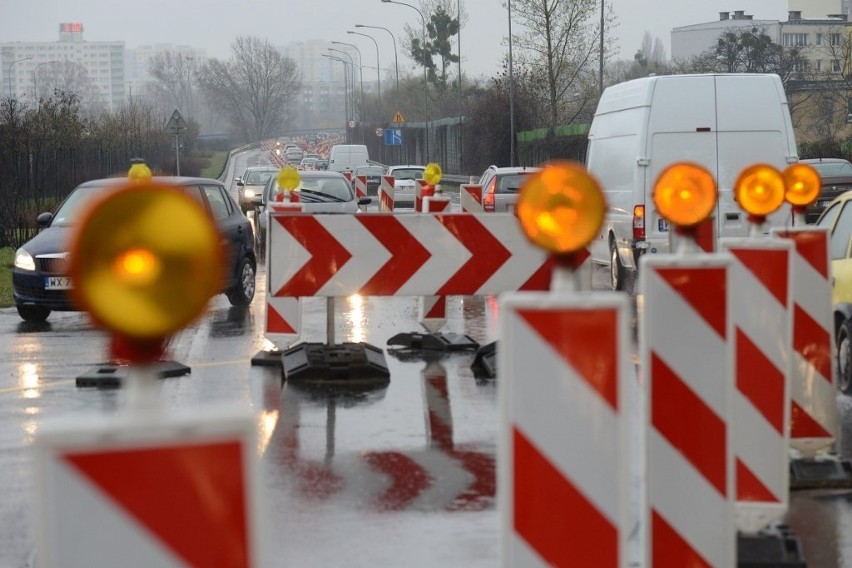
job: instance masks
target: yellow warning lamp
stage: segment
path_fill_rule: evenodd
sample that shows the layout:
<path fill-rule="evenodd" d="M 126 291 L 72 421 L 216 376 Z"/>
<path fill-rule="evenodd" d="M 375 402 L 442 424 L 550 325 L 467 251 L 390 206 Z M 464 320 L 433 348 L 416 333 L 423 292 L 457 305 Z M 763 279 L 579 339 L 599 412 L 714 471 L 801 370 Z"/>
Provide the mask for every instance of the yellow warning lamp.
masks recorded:
<path fill-rule="evenodd" d="M 735 199 L 742 209 L 749 213 L 749 220 L 758 225 L 762 224 L 768 215 L 779 209 L 784 202 L 785 194 L 785 183 L 782 174 L 773 166 L 766 164 L 755 164 L 743 170 L 738 176 L 734 186 L 734 193 Z"/>
<path fill-rule="evenodd" d="M 69 272 L 74 285 L 72 292 L 74 300 L 91 315 L 95 323 L 113 333 L 113 355 L 137 363 L 158 361 L 168 337 L 201 315 L 211 297 L 218 293 L 223 279 L 223 254 L 218 230 L 214 222 L 199 203 L 178 189 L 150 183 L 136 182 L 112 192 L 92 205 L 86 212 L 72 235 L 69 250 Z"/>
<path fill-rule="evenodd" d="M 786 168 L 782 174 L 785 184 L 786 191 L 785 196 L 786 201 L 790 203 L 795 213 L 804 213 L 809 206 L 816 201 L 821 191 L 822 183 L 821 177 L 817 170 L 808 164 L 800 163 L 795 163 Z"/>
<path fill-rule="evenodd" d="M 439 164 L 435 163 L 428 163 L 424 169 L 423 179 L 427 184 L 431 185 L 435 185 L 439 184 L 442 178 L 442 170 Z"/>
<path fill-rule="evenodd" d="M 715 207 L 718 194 L 715 181 L 711 173 L 700 165 L 685 162 L 674 164 L 665 169 L 659 176 L 654 188 L 654 203 L 659 214 L 679 231 L 689 233 L 712 213 Z"/>
<path fill-rule="evenodd" d="M 539 171 L 528 176 L 522 186 L 517 205 L 517 212 L 523 231 L 533 243 L 550 252 L 573 268 L 577 267 L 587 256 L 586 246 L 596 235 L 603 223 L 607 205 L 599 184 L 581 165 L 568 161 L 555 161 L 547 164 Z"/>
<path fill-rule="evenodd" d="M 130 168 L 128 172 L 128 179 L 133 183 L 148 183 L 152 178 L 152 173 L 149 167 L 144 163 L 134 163 Z"/>
<path fill-rule="evenodd" d="M 277 178 L 279 188 L 283 188 L 289 190 L 293 190 L 297 188 L 301 180 L 300 176 L 296 168 L 289 166 L 280 169 Z"/>

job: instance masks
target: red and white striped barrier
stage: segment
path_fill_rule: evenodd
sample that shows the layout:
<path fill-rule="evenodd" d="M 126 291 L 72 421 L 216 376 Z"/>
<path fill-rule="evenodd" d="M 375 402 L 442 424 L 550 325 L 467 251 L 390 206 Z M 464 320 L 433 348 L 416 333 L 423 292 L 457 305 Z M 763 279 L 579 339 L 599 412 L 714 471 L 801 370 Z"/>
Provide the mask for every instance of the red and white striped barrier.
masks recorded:
<path fill-rule="evenodd" d="M 498 501 L 501 505 L 502 566 L 571 566 L 628 567 L 626 544 L 628 536 L 627 393 L 624 383 L 629 374 L 629 308 L 626 296 L 606 293 L 548 294 L 512 294 L 501 301 L 501 344 L 507 347 L 498 350 L 501 427 L 498 443 Z"/>
<path fill-rule="evenodd" d="M 791 391 L 792 402 L 790 443 L 792 447 L 802 453 L 804 457 L 813 457 L 818 451 L 828 448 L 835 440 L 838 430 L 837 406 L 832 357 L 834 341 L 832 310 L 832 293 L 829 268 L 828 230 L 823 228 L 804 227 L 772 230 L 777 237 L 793 240 L 794 245 L 792 290 L 793 300 L 793 340 L 794 356 L 792 368 Z"/>
<path fill-rule="evenodd" d="M 734 463 L 731 447 L 731 399 L 733 395 L 733 349 L 731 320 L 728 316 L 729 273 L 731 261 L 728 255 L 653 255 L 644 258 L 640 278 L 640 292 L 645 299 L 641 331 L 642 367 L 648 390 L 646 465 L 647 495 L 642 525 L 648 528 L 645 566 L 735 566 Z"/>
<path fill-rule="evenodd" d="M 434 195 L 430 196 L 427 196 L 422 199 L 422 205 L 423 207 L 422 212 L 427 213 L 436 213 L 449 212 L 451 203 L 451 198 L 443 195 Z"/>
<path fill-rule="evenodd" d="M 435 195 L 436 186 L 428 183 L 422 179 L 417 179 L 415 189 L 415 211 L 421 212 L 424 211 L 423 202 L 423 198 Z"/>
<path fill-rule="evenodd" d="M 792 358 L 792 305 L 791 290 L 792 268 L 792 243 L 781 239 L 750 238 L 720 240 L 721 247 L 733 256 L 731 275 L 730 315 L 733 321 L 735 348 L 735 385 L 733 403 L 733 449 L 736 460 L 736 505 L 737 527 L 741 532 L 754 534 L 782 518 L 787 511 L 789 498 L 790 365 Z"/>
<path fill-rule="evenodd" d="M 446 323 L 447 300 L 446 296 L 428 296 L 424 297 L 420 297 L 418 302 L 419 322 L 429 333 L 437 333 Z M 423 213 L 440 213 L 448 210 L 451 202 L 450 197 L 434 195 L 422 198 Z"/>
<path fill-rule="evenodd" d="M 460 207 L 462 212 L 469 213 L 481 213 L 485 211 L 482 203 L 482 185 L 464 184 L 460 186 Z"/>
<path fill-rule="evenodd" d="M 716 217 L 710 216 L 698 224 L 694 234 L 683 234 L 675 230 L 669 230 L 669 246 L 671 252 L 677 252 L 682 244 L 691 242 L 697 244 L 699 249 L 705 252 L 716 252 Z"/>
<path fill-rule="evenodd" d="M 356 199 L 359 199 L 363 197 L 367 197 L 367 176 L 361 175 L 353 176 Z M 362 211 L 366 211 L 368 206 L 364 205 L 359 205 L 359 209 Z"/>
<path fill-rule="evenodd" d="M 298 335 L 298 298 L 316 296 L 335 297 L 353 294 L 413 296 L 484 295 L 519 290 L 549 290 L 553 261 L 540 249 L 532 245 L 522 232 L 516 218 L 499 215 L 441 214 L 384 215 L 282 214 L 273 212 L 270 216 L 268 232 L 267 295 L 267 325 L 278 322 L 274 330 L 267 329 L 267 338 L 281 350 Z M 280 306 L 273 298 L 290 298 Z"/>
<path fill-rule="evenodd" d="M 394 176 L 388 176 L 386 175 L 382 177 L 378 192 L 379 202 L 379 212 L 393 212 L 394 208 L 394 194 L 395 180 Z"/>
<path fill-rule="evenodd" d="M 128 567 L 173 566 L 211 566 L 258 567 L 268 565 L 261 557 L 259 499 L 256 478 L 256 438 L 253 415 L 231 410 L 194 408 L 191 412 L 175 413 L 128 411 L 124 416 L 78 417 L 43 423 L 35 442 L 37 554 L 39 566 L 124 566 Z"/>

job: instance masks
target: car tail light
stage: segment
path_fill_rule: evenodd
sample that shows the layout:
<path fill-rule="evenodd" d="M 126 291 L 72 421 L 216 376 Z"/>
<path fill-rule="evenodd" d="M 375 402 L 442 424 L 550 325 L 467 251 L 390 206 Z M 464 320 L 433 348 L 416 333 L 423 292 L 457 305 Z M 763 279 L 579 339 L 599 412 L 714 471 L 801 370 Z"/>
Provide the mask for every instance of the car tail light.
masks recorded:
<path fill-rule="evenodd" d="M 635 205 L 633 209 L 633 240 L 645 240 L 645 209 L 644 205 Z"/>
<path fill-rule="evenodd" d="M 486 212 L 495 212 L 495 197 L 494 193 L 495 189 L 495 185 L 496 180 L 492 180 L 482 198 L 483 210 Z"/>

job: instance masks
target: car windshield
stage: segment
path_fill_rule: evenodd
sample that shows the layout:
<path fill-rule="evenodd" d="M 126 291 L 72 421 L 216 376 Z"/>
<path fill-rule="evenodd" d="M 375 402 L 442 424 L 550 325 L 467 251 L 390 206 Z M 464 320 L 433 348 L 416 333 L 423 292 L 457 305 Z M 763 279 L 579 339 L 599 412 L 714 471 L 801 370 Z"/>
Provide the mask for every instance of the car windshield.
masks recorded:
<path fill-rule="evenodd" d="M 376 176 L 382 176 L 384 173 L 384 168 L 377 166 L 372 167 L 362 167 L 356 168 L 354 173 L 355 175 Z"/>
<path fill-rule="evenodd" d="M 528 176 L 533 172 L 526 173 L 505 175 L 499 176 L 496 191 L 499 193 L 510 193 L 519 191 L 527 176 Z"/>
<path fill-rule="evenodd" d="M 820 162 L 808 163 L 822 176 L 852 176 L 852 163 L 846 161 L 842 162 Z"/>
<path fill-rule="evenodd" d="M 424 169 L 420 168 L 409 168 L 407 169 L 397 169 L 393 170 L 393 176 L 397 179 L 415 180 L 423 177 Z"/>
<path fill-rule="evenodd" d="M 66 199 L 61 205 L 56 212 L 51 223 L 54 226 L 69 226 L 73 224 L 92 201 L 107 192 L 115 190 L 118 186 L 102 185 L 96 186 L 82 186 L 75 189 Z"/>
<path fill-rule="evenodd" d="M 325 194 L 340 200 L 348 201 L 353 198 L 351 188 L 344 178 L 321 178 L 317 177 L 311 178 L 303 177 L 298 188 Z"/>
<path fill-rule="evenodd" d="M 243 181 L 246 185 L 264 185 L 275 172 L 271 170 L 269 171 L 259 171 L 255 170 L 253 171 L 249 171 L 246 177 Z"/>

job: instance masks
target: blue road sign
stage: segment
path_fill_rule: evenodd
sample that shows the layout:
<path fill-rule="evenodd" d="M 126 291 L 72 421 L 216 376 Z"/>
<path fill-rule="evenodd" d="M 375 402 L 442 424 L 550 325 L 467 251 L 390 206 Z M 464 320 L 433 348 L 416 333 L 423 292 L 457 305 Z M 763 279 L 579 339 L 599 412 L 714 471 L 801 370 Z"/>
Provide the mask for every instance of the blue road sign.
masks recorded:
<path fill-rule="evenodd" d="M 403 133 L 402 129 L 388 128 L 384 130 L 384 145 L 402 145 L 403 137 Z"/>

